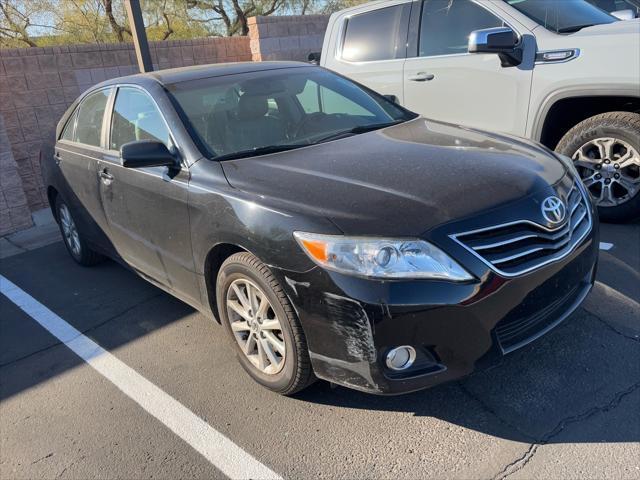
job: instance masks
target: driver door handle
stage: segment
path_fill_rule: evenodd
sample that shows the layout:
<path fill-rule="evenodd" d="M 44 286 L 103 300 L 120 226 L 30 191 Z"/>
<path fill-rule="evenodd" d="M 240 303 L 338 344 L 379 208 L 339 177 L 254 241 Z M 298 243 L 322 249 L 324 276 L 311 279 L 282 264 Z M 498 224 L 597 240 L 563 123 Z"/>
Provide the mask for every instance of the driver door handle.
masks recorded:
<path fill-rule="evenodd" d="M 424 72 L 420 72 L 414 75 L 410 75 L 407 80 L 419 82 L 430 81 L 434 79 L 435 75 Z"/>
<path fill-rule="evenodd" d="M 99 175 L 103 182 L 104 183 L 108 185 L 109 184 L 114 180 L 114 177 L 108 172 L 108 168 L 105 167 L 100 170 Z"/>

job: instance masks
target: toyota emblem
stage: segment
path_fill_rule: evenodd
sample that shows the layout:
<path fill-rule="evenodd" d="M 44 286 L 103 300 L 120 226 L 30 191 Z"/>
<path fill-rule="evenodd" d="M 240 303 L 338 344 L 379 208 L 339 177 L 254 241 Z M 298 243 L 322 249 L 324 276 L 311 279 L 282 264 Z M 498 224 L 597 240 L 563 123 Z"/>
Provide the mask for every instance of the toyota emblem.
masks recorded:
<path fill-rule="evenodd" d="M 556 224 L 561 222 L 565 219 L 566 213 L 566 207 L 562 200 L 555 196 L 551 196 L 546 198 L 542 203 L 541 208 L 542 213 L 544 217 L 548 222 L 552 224 Z"/>

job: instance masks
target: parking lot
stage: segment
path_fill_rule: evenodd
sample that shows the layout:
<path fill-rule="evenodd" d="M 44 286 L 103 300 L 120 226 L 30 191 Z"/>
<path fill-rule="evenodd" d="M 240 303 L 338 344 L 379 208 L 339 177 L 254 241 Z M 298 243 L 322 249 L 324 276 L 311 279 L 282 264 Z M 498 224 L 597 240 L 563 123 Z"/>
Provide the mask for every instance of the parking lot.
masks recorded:
<path fill-rule="evenodd" d="M 499 364 L 459 382 L 404 396 L 376 397 L 319 382 L 293 398 L 280 397 L 258 386 L 242 371 L 220 326 L 110 260 L 94 268 L 78 267 L 67 254 L 61 241 L 1 260 L 0 274 L 15 285 L 36 307 L 39 302 L 85 336 L 70 338 L 67 347 L 6 296 L 0 294 L 0 478 L 213 478 L 259 476 L 260 471 L 287 478 L 640 478 L 640 225 L 602 225 L 602 249 L 597 284 L 582 307 L 550 334 L 503 359 Z M 98 344 L 91 353 L 78 356 L 73 342 L 86 337 L 85 345 Z"/>

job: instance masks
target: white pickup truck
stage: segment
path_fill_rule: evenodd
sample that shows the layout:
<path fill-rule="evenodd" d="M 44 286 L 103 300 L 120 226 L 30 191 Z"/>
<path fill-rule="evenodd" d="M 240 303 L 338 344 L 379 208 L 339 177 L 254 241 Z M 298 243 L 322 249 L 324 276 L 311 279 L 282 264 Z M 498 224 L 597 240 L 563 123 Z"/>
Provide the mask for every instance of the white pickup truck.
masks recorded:
<path fill-rule="evenodd" d="M 332 14 L 326 31 L 320 64 L 395 99 L 410 110 L 438 120 L 530 138 L 574 159 L 579 172 L 598 204 L 601 218 L 611 221 L 624 221 L 640 216 L 640 19 L 623 21 L 583 0 L 386 0 L 368 3 Z"/>

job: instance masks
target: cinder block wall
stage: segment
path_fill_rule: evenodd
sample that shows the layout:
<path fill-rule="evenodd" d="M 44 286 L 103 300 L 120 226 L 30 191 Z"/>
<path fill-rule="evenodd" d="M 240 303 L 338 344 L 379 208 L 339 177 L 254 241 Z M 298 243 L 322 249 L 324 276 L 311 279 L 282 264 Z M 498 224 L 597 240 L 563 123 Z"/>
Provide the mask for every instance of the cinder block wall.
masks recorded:
<path fill-rule="evenodd" d="M 138 72 L 132 44 L 101 44 L 14 49 L 0 49 L 0 236 L 31 226 L 31 213 L 47 206 L 47 197 L 41 176 L 39 158 L 52 152 L 56 123 L 67 108 L 79 94 L 91 86 L 103 80 Z M 150 43 L 154 67 L 159 69 L 191 65 L 252 60 L 247 37 L 216 38 Z"/>
<path fill-rule="evenodd" d="M 252 57 L 254 61 L 287 60 L 307 61 L 309 53 L 321 51 L 324 35 L 329 19 L 329 15 L 305 15 L 303 16 L 257 16 L 249 19 L 249 34 Z"/>

